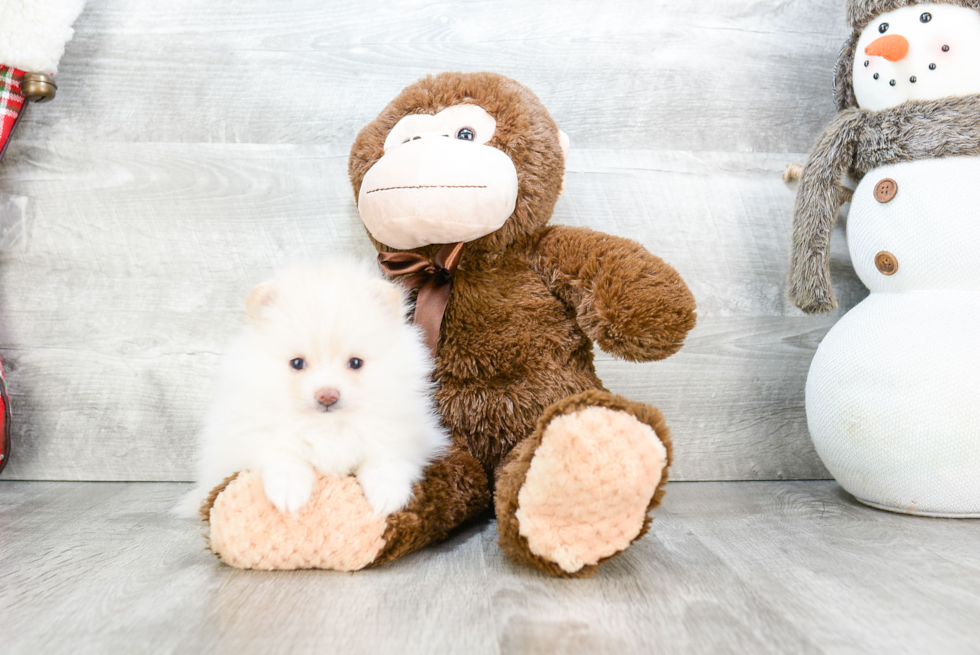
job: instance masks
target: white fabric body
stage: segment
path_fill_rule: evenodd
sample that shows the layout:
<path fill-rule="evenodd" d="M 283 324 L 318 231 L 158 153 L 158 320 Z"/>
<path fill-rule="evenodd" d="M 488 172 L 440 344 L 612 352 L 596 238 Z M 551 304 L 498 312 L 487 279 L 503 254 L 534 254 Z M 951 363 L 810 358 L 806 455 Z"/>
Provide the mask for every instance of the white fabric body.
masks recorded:
<path fill-rule="evenodd" d="M 74 33 L 71 26 L 80 13 L 85 0 L 0 0 L 0 64 L 30 72 L 52 74 L 56 73 L 67 42 L 71 40 Z"/>
<path fill-rule="evenodd" d="M 931 100 L 954 96 L 965 96 L 980 93 L 980 11 L 951 4 L 922 3 L 905 7 L 880 15 L 868 24 L 858 41 L 853 68 L 853 86 L 859 107 L 875 111 L 897 106 L 909 100 Z M 901 61 L 893 62 L 883 57 L 866 55 L 866 48 L 880 38 L 894 35 L 904 37 L 909 43 L 909 52 Z M 923 13 L 930 13 L 931 21 L 921 22 Z M 888 26 L 884 34 L 879 30 L 884 23 Z"/>
<path fill-rule="evenodd" d="M 847 238 L 853 265 L 862 282 L 873 292 L 887 292 L 921 290 L 959 290 L 980 291 L 980 267 L 977 262 L 980 239 L 980 159 L 976 156 L 925 160 L 882 167 L 869 172 L 855 191 L 847 224 Z M 894 254 L 900 269 L 892 276 L 882 275 L 875 266 L 875 257 L 882 250 Z M 897 196 L 889 203 L 880 203 L 874 196 L 875 186 L 884 179 L 894 180 L 898 186 Z"/>
<path fill-rule="evenodd" d="M 872 294 L 839 321 L 822 342 L 811 365 L 806 391 L 806 409 L 811 436 L 825 465 L 846 490 L 865 503 L 896 511 L 947 516 L 980 516 L 980 269 L 976 262 L 976 244 L 980 242 L 980 207 L 975 198 L 980 177 L 980 158 L 952 158 L 899 164 L 871 171 L 857 188 L 848 221 L 848 242 L 855 269 Z M 890 203 L 880 203 L 873 197 L 876 184 L 887 177 L 898 182 L 898 194 Z M 875 255 L 883 250 L 892 253 L 900 266 L 894 276 L 885 276 L 875 268 Z"/>

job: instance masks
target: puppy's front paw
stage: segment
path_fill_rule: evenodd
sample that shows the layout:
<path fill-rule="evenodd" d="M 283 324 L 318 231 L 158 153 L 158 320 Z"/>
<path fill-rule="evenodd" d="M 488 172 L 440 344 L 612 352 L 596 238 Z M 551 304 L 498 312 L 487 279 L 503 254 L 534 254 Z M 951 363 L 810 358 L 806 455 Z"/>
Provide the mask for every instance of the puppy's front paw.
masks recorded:
<path fill-rule="evenodd" d="M 311 496 L 315 477 L 313 470 L 309 467 L 295 466 L 287 467 L 272 467 L 263 471 L 262 478 L 266 496 L 280 512 L 298 512 L 306 506 Z"/>
<path fill-rule="evenodd" d="M 381 469 L 363 470 L 357 474 L 357 478 L 368 502 L 378 515 L 387 515 L 406 507 L 413 495 L 412 481 L 403 476 Z"/>

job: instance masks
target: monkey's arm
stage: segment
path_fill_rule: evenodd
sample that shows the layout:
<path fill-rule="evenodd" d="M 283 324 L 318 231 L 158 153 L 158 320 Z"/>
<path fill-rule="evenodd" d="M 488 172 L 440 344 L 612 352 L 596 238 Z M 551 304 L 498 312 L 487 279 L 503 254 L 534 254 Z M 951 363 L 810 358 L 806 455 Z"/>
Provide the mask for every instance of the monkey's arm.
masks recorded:
<path fill-rule="evenodd" d="M 639 362 L 661 360 L 677 352 L 696 321 L 694 297 L 678 273 L 669 265 L 636 242 L 583 228 L 556 226 L 544 231 L 537 247 L 536 267 L 553 293 L 576 310 L 579 326 L 605 351 L 627 360 Z"/>

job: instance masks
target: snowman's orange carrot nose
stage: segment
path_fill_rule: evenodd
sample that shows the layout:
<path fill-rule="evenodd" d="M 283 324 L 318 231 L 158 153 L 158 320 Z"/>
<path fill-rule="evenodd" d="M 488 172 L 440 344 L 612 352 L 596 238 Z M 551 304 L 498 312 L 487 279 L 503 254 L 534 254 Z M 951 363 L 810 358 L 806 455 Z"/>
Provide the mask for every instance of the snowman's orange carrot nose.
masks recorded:
<path fill-rule="evenodd" d="M 871 43 L 865 50 L 866 54 L 870 56 L 879 56 L 893 62 L 897 62 L 902 60 L 907 56 L 910 49 L 909 41 L 905 37 L 898 35 L 889 35 L 880 38 Z"/>

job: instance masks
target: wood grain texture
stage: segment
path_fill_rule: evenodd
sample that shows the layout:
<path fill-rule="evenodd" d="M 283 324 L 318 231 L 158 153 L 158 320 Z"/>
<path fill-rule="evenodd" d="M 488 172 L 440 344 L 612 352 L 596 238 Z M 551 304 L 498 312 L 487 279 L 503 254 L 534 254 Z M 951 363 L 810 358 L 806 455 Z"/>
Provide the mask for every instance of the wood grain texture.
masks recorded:
<path fill-rule="evenodd" d="M 980 568 L 975 554 L 980 522 L 930 519 L 889 514 L 862 507 L 831 482 L 697 483 L 673 484 L 648 536 L 589 580 L 556 580 L 509 562 L 497 546 L 493 522 L 471 527 L 446 542 L 379 569 L 350 574 L 324 572 L 248 573 L 226 567 L 205 551 L 198 523 L 166 514 L 186 486 L 173 484 L 51 483 L 4 482 L 0 484 L 0 612 L 4 617 L 5 654 L 90 653 L 388 653 L 557 654 L 708 653 L 816 654 L 885 653 L 974 653 L 980 634 Z"/>
<path fill-rule="evenodd" d="M 316 258 L 338 250 L 371 256 L 346 177 L 346 155 L 356 133 L 403 86 L 425 73 L 449 69 L 500 71 L 534 88 L 572 139 L 567 185 L 552 222 L 588 226 L 639 241 L 679 268 L 698 299 L 700 322 L 681 354 L 661 364 L 634 366 L 600 355 L 599 371 L 612 390 L 662 407 L 675 434 L 677 454 L 672 480 L 826 478 L 806 433 L 802 387 L 814 348 L 839 315 L 807 319 L 785 298 L 793 195 L 778 176 L 787 162 L 799 161 L 833 110 L 830 89 L 834 57 L 845 35 L 843 1 L 573 2 L 335 2 L 90 0 L 63 61 L 58 101 L 31 110 L 0 168 L 0 191 L 30 196 L 32 221 L 25 249 L 0 253 L 0 344 L 15 410 L 13 458 L 4 475 L 13 479 L 189 480 L 194 443 L 223 344 L 242 322 L 241 302 L 250 287 L 293 258 Z M 834 242 L 834 269 L 843 312 L 867 293 L 851 270 L 841 231 Z"/>
<path fill-rule="evenodd" d="M 493 70 L 524 82 L 540 95 L 558 121 L 580 147 L 760 152 L 805 151 L 833 108 L 831 87 L 834 62 L 847 33 L 842 0 L 791 2 L 776 0 L 678 2 L 674 0 L 621 0 L 612 4 L 593 0 L 476 0 L 451 3 L 375 0 L 353 3 L 318 0 L 215 0 L 209 3 L 198 0 L 90 0 L 60 66 L 58 112 L 36 112 L 26 133 L 58 141 L 313 143 L 348 148 L 352 138 L 401 88 L 418 77 L 443 70 Z"/>

